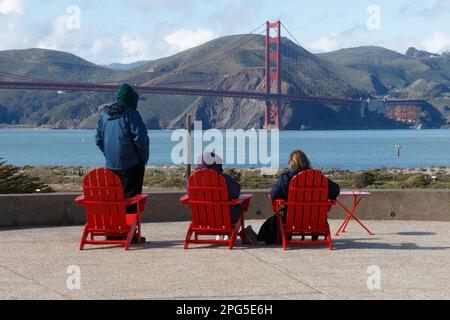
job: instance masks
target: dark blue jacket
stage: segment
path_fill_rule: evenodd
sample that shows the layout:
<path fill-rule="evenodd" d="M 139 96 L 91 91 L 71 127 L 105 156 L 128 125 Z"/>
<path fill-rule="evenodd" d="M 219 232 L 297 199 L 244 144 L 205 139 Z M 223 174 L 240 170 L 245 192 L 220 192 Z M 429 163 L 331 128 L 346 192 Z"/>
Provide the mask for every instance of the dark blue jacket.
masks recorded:
<path fill-rule="evenodd" d="M 241 195 L 241 185 L 234 180 L 230 175 L 223 173 L 220 174 L 224 177 L 226 183 L 228 192 L 229 200 L 238 199 Z M 241 205 L 236 205 L 238 206 L 234 206 L 230 207 L 231 221 L 234 224 L 238 222 L 242 214 L 242 209 Z"/>
<path fill-rule="evenodd" d="M 278 199 L 282 199 L 288 201 L 290 183 L 294 177 L 301 173 L 301 171 L 288 170 L 287 172 L 282 175 L 274 186 L 271 192 L 271 198 L 274 200 Z M 336 200 L 340 193 L 340 186 L 329 179 L 328 178 L 329 188 L 329 200 Z"/>
<path fill-rule="evenodd" d="M 96 143 L 106 158 L 106 167 L 111 170 L 122 171 L 132 169 L 138 165 L 147 164 L 149 157 L 149 139 L 147 130 L 141 116 L 137 110 L 139 96 L 130 85 L 124 84 L 119 91 L 116 103 L 103 107 L 99 115 L 96 139 Z"/>
<path fill-rule="evenodd" d="M 241 185 L 234 180 L 230 175 L 223 173 L 222 172 L 222 176 L 226 179 L 225 180 L 227 186 L 229 198 L 229 200 L 238 199 L 241 195 Z"/>

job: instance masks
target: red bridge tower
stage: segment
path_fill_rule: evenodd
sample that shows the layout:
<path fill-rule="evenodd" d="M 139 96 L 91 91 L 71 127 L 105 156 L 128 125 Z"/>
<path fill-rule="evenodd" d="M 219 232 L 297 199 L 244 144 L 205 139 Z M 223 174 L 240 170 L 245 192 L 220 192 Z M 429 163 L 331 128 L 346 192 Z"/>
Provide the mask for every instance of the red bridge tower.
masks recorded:
<path fill-rule="evenodd" d="M 275 23 L 266 22 L 266 47 L 265 86 L 266 94 L 269 94 L 273 93 L 281 95 L 282 93 L 281 70 L 281 22 L 279 21 Z M 280 129 L 281 100 L 277 100 L 275 101 L 266 101 L 265 124 L 263 129 Z M 276 31 L 276 36 L 272 38 L 271 31 Z M 274 85 L 275 92 L 272 92 L 272 88 Z"/>

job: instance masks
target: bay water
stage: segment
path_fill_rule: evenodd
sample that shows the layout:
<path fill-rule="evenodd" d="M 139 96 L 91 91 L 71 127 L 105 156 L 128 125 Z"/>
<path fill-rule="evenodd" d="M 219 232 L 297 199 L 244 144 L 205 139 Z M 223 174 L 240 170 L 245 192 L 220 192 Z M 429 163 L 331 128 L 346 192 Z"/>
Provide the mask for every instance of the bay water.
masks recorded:
<path fill-rule="evenodd" d="M 293 150 L 299 148 L 306 152 L 310 158 L 315 168 L 334 168 L 356 170 L 380 168 L 414 168 L 450 166 L 450 130 L 384 130 L 362 131 L 280 131 L 280 166 L 286 166 L 289 153 Z M 9 163 L 19 166 L 29 165 L 34 166 L 76 166 L 95 167 L 104 165 L 103 155 L 95 145 L 95 130 L 65 130 L 1 129 L 0 134 L 0 157 Z M 172 131 L 149 131 L 150 141 L 150 166 L 165 165 L 172 165 L 171 157 L 172 149 L 178 143 L 171 141 Z M 396 148 L 397 144 L 402 146 L 400 158 L 398 156 Z"/>

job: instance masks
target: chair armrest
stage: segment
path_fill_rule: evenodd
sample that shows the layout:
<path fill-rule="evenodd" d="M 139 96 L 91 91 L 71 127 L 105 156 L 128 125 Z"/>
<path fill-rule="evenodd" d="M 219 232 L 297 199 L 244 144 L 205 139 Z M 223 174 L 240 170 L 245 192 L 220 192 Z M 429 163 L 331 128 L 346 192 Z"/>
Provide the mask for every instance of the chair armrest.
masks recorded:
<path fill-rule="evenodd" d="M 148 195 L 143 195 L 141 194 L 129 199 L 125 200 L 125 204 L 126 206 L 130 206 L 135 204 L 139 205 L 137 207 L 137 210 L 139 214 L 143 212 L 145 209 L 146 202 L 148 198 Z"/>
<path fill-rule="evenodd" d="M 180 200 L 180 201 L 182 205 L 188 205 L 189 203 L 190 198 L 189 195 L 187 195 L 183 196 Z"/>
<path fill-rule="evenodd" d="M 252 199 L 253 195 L 254 194 L 244 194 L 240 196 L 238 200 L 237 198 L 239 204 L 241 204 Z"/>
<path fill-rule="evenodd" d="M 278 214 L 281 209 L 281 207 L 286 205 L 287 202 L 286 201 L 282 199 L 277 199 L 279 200 L 272 200 L 272 205 L 275 213 Z"/>
<path fill-rule="evenodd" d="M 75 200 L 75 202 L 76 204 L 82 206 L 80 205 L 84 205 L 85 201 L 85 199 L 84 195 L 82 195 L 78 197 Z"/>
<path fill-rule="evenodd" d="M 231 205 L 241 205 L 243 210 L 243 212 L 247 212 L 249 208 L 251 199 L 252 199 L 253 195 L 254 194 L 243 194 L 238 198 L 240 199 L 235 199 L 231 200 Z"/>
<path fill-rule="evenodd" d="M 134 197 L 129 199 L 125 200 L 125 204 L 128 206 L 130 206 L 139 203 L 144 200 L 146 200 L 148 199 L 148 195 L 138 195 Z"/>
<path fill-rule="evenodd" d="M 328 212 L 330 212 L 332 210 L 333 206 L 334 206 L 339 202 L 336 200 L 329 200 L 329 207 Z"/>
<path fill-rule="evenodd" d="M 252 200 L 250 199 L 254 196 L 251 194 L 243 194 L 237 199 L 233 199 L 229 201 L 230 203 L 230 205 L 238 205 L 242 204 L 247 201 Z"/>

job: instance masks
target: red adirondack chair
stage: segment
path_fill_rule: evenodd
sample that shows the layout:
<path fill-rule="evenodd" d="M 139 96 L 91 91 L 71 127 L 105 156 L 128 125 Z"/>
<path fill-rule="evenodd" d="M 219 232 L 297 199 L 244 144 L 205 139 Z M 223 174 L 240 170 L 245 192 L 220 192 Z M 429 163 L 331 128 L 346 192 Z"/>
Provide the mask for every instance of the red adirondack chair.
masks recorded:
<path fill-rule="evenodd" d="M 123 191 L 120 179 L 111 170 L 100 168 L 89 172 L 84 179 L 84 186 L 83 184 L 84 195 L 79 197 L 75 200 L 76 204 L 85 206 L 87 222 L 81 239 L 80 250 L 83 250 L 86 244 L 91 245 L 125 245 L 125 250 L 129 250 L 133 237 L 137 237 L 139 243 L 141 238 L 141 215 L 144 210 L 148 195 L 139 195 L 130 199 L 124 199 Z M 126 214 L 126 206 L 129 206 L 137 204 L 137 214 Z M 124 237 L 126 240 L 95 240 L 96 237 Z M 90 240 L 86 239 L 90 236 Z"/>
<path fill-rule="evenodd" d="M 220 175 L 214 170 L 204 169 L 196 172 L 189 178 L 188 194 L 180 200 L 183 205 L 189 205 L 191 209 L 192 221 L 188 231 L 185 243 L 185 249 L 188 249 L 190 243 L 199 244 L 228 244 L 231 251 L 239 234 L 242 241 L 245 242 L 245 227 L 244 214 L 248 211 L 252 195 L 242 195 L 239 199 L 229 200 L 228 189 L 224 177 Z M 239 222 L 233 225 L 231 222 L 230 206 L 242 205 L 243 214 Z M 210 238 L 217 236 L 228 236 L 230 240 L 218 240 Z M 200 236 L 209 238 L 200 240 Z M 191 236 L 195 236 L 194 240 Z"/>
<path fill-rule="evenodd" d="M 280 200 L 273 201 L 274 209 L 278 216 L 278 223 L 284 251 L 288 244 L 303 244 L 308 245 L 312 244 L 323 245 L 328 245 L 331 251 L 333 248 L 332 239 L 327 217 L 328 213 L 332 207 L 336 202 L 328 199 L 328 180 L 320 171 L 308 170 L 297 175 L 291 182 L 289 192 L 288 201 Z M 305 236 L 320 237 L 324 237 L 324 240 L 312 241 L 306 241 L 294 240 L 295 237 L 307 237 Z M 286 215 L 283 219 L 283 212 L 282 207 L 287 207 Z"/>

